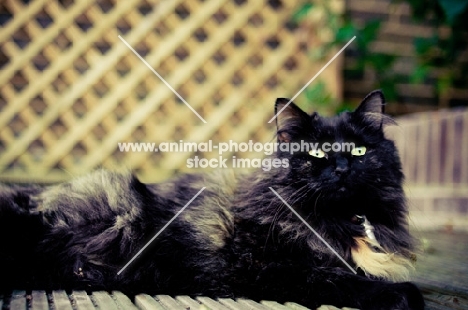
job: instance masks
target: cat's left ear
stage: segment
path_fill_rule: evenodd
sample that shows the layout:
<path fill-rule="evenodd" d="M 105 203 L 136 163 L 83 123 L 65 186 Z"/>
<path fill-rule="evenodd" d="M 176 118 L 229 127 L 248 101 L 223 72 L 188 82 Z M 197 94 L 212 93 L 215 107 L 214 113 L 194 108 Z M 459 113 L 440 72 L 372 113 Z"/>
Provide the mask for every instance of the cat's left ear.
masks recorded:
<path fill-rule="evenodd" d="M 381 127 L 384 125 L 390 125 L 395 124 L 395 121 L 390 117 L 384 114 L 385 103 L 385 99 L 383 93 L 379 90 L 375 90 L 368 94 L 362 101 L 358 107 L 354 112 L 355 114 L 360 116 L 376 125 L 378 125 Z"/>
<path fill-rule="evenodd" d="M 303 135 L 304 130 L 310 121 L 310 116 L 302 110 L 290 100 L 285 98 L 277 98 L 275 106 L 275 110 L 277 129 L 277 136 L 279 142 L 290 142 L 294 139 L 297 139 L 302 133 Z"/>

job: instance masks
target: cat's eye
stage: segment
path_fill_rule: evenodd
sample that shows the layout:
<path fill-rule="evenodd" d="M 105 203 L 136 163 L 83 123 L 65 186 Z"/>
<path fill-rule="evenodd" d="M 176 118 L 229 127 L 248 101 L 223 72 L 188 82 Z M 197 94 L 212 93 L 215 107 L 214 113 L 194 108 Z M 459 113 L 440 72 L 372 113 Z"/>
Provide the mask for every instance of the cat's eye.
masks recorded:
<path fill-rule="evenodd" d="M 353 148 L 352 152 L 351 150 L 351 155 L 356 156 L 361 156 L 365 154 L 366 152 L 366 147 L 362 146 L 361 147 L 357 147 Z"/>
<path fill-rule="evenodd" d="M 314 149 L 309 151 L 309 155 L 310 155 L 317 158 L 322 158 L 327 157 L 326 153 L 324 152 L 320 149 Z"/>

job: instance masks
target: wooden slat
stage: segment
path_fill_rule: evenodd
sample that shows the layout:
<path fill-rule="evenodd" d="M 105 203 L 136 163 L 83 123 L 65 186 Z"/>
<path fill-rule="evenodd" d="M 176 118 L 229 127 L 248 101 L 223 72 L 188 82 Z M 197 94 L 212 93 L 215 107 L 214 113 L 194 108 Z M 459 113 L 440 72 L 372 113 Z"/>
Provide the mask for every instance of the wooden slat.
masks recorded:
<path fill-rule="evenodd" d="M 433 124 L 429 128 L 430 133 L 431 153 L 431 161 L 429 173 L 430 178 L 429 179 L 429 183 L 439 183 L 441 178 L 440 167 L 440 154 L 441 154 L 439 142 L 440 136 L 440 120 L 433 118 L 432 119 Z"/>
<path fill-rule="evenodd" d="M 73 293 L 71 296 L 72 300 L 75 302 L 77 310 L 95 310 L 95 308 L 90 298 L 85 291 L 73 291 Z"/>
<path fill-rule="evenodd" d="M 188 296 L 177 296 L 176 299 L 179 303 L 185 305 L 187 310 L 187 308 L 194 309 L 200 309 L 201 307 L 201 306 L 200 302 L 197 301 Z"/>
<path fill-rule="evenodd" d="M 10 306 L 10 310 L 26 310 L 27 306 L 26 296 L 26 292 L 24 291 L 13 291 L 11 298 L 9 308 Z"/>
<path fill-rule="evenodd" d="M 290 310 L 289 308 L 284 305 L 281 304 L 275 301 L 261 301 L 261 304 L 265 306 L 269 309 L 276 310 Z"/>
<path fill-rule="evenodd" d="M 463 184 L 468 184 L 468 159 L 467 161 L 468 155 L 468 113 L 465 111 L 462 116 L 462 131 L 463 135 L 462 136 L 462 140 L 460 141 L 461 149 L 461 156 L 462 160 L 460 172 L 461 174 L 461 178 L 460 182 Z"/>
<path fill-rule="evenodd" d="M 219 298 L 218 301 L 223 305 L 229 308 L 229 309 L 236 310 L 243 310 L 243 307 L 238 303 L 234 300 L 229 298 Z"/>
<path fill-rule="evenodd" d="M 229 308 L 228 308 L 222 304 L 208 297 L 204 297 L 200 296 L 200 297 L 195 298 L 209 309 L 216 310 L 229 310 Z"/>
<path fill-rule="evenodd" d="M 296 303 L 290 302 L 286 302 L 285 305 L 289 308 L 296 310 L 304 310 L 309 309 L 305 307 Z"/>
<path fill-rule="evenodd" d="M 428 145 L 429 133 L 429 126 L 426 126 L 427 122 L 424 118 L 422 121 L 423 126 L 418 126 L 418 135 L 416 143 L 412 152 L 419 155 L 419 157 L 415 167 L 416 173 L 415 182 L 422 184 L 428 184 L 427 176 L 428 172 L 427 161 L 425 160 L 421 160 L 420 154 L 432 154 L 431 150 L 430 150 Z"/>
<path fill-rule="evenodd" d="M 99 291 L 97 292 L 93 292 L 91 296 L 91 297 L 97 306 L 100 310 L 118 310 L 119 308 L 118 306 L 112 298 L 107 292 Z"/>
<path fill-rule="evenodd" d="M 254 310 L 267 310 L 268 308 L 266 306 L 253 301 L 254 300 L 244 299 L 238 299 L 237 302 L 243 306 Z"/>
<path fill-rule="evenodd" d="M 53 291 L 52 294 L 52 299 L 56 309 L 67 310 L 73 310 L 71 304 L 71 302 L 68 296 L 65 291 L 61 290 L 57 290 L 59 291 Z"/>
<path fill-rule="evenodd" d="M 165 295 L 157 295 L 155 298 L 163 307 L 167 309 L 182 310 L 186 310 L 186 308 L 173 298 L 171 296 Z"/>
<path fill-rule="evenodd" d="M 447 120 L 446 133 L 446 137 L 442 138 L 446 140 L 446 146 L 445 150 L 447 150 L 445 153 L 445 159 L 446 157 L 444 172 L 444 183 L 454 183 L 454 174 L 455 154 L 459 148 L 458 141 L 455 141 L 455 124 L 454 120 L 450 118 L 446 118 Z"/>
<path fill-rule="evenodd" d="M 32 291 L 31 296 L 31 303 L 32 309 L 30 310 L 48 310 L 49 306 L 46 293 L 45 291 Z"/>
<path fill-rule="evenodd" d="M 119 307 L 119 309 L 132 310 L 137 310 L 137 308 L 131 301 L 128 296 L 118 291 L 113 291 L 112 293 L 112 297 L 116 302 Z"/>
<path fill-rule="evenodd" d="M 135 304 L 142 310 L 165 310 L 157 301 L 150 296 L 146 294 L 140 294 L 135 297 Z"/>

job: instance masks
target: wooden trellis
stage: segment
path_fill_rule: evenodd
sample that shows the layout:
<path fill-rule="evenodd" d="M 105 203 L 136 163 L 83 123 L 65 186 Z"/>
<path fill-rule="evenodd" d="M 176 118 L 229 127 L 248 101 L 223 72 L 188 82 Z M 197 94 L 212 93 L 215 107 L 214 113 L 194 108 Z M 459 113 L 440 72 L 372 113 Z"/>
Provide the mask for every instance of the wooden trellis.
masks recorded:
<path fill-rule="evenodd" d="M 51 182 L 65 180 L 99 167 L 111 168 L 122 167 L 132 169 L 145 180 L 154 181 L 162 179 L 181 169 L 186 169 L 186 159 L 196 154 L 177 153 L 119 152 L 118 142 L 209 141 L 267 141 L 271 140 L 274 126 L 266 123 L 273 115 L 275 97 L 293 96 L 324 63 L 313 63 L 298 39 L 298 31 L 290 21 L 297 4 L 293 1 L 241 0 L 202 0 L 194 1 L 172 0 L 149 1 L 145 0 L 102 0 L 96 1 L 78 0 L 34 1 L 4 0 L 0 5 L 0 179 L 10 181 L 32 181 Z M 120 39 L 119 34 L 208 122 L 204 123 L 144 65 Z M 335 82 L 332 89 L 336 91 L 337 65 L 333 65 L 321 77 Z M 321 43 L 319 38 L 312 45 Z M 203 154 L 208 157 L 218 154 Z"/>

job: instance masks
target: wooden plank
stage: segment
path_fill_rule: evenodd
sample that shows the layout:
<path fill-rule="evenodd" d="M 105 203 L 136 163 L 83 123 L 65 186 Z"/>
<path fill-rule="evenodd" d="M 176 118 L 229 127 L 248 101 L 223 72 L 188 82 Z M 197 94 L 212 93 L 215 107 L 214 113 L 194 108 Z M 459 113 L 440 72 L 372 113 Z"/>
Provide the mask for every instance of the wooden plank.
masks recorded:
<path fill-rule="evenodd" d="M 275 301 L 267 301 L 265 300 L 260 302 L 261 304 L 266 306 L 268 308 L 274 310 L 290 310 L 290 308 Z"/>
<path fill-rule="evenodd" d="M 459 310 L 468 309 L 468 299 L 459 296 L 448 294 L 444 294 L 437 291 L 425 292 L 423 291 L 425 300 L 430 303 L 431 307 L 429 308 L 440 309 L 454 309 Z"/>
<path fill-rule="evenodd" d="M 451 112 L 446 111 L 448 117 L 446 117 L 446 136 L 445 138 L 446 142 L 446 146 L 444 154 L 446 159 L 445 163 L 446 165 L 444 172 L 445 173 L 444 178 L 444 183 L 454 183 L 454 173 L 455 157 L 455 153 L 459 145 L 459 142 L 454 140 L 456 136 L 455 131 L 456 129 L 454 120 L 449 118 Z"/>
<path fill-rule="evenodd" d="M 431 154 L 428 141 L 429 137 L 429 130 L 430 124 L 426 119 L 428 115 L 423 115 L 424 118 L 419 121 L 418 130 L 418 136 L 413 150 L 408 150 L 420 155 L 416 164 L 416 175 L 415 182 L 419 184 L 427 184 L 428 182 L 427 172 L 428 172 L 427 162 L 431 157 L 426 155 Z"/>
<path fill-rule="evenodd" d="M 117 291 L 113 291 L 111 296 L 115 301 L 119 307 L 119 309 L 130 310 L 136 310 L 138 309 L 131 301 L 126 295 L 121 292 Z"/>
<path fill-rule="evenodd" d="M 218 301 L 225 306 L 233 310 L 244 310 L 242 305 L 238 303 L 234 300 L 229 298 L 219 298 Z"/>
<path fill-rule="evenodd" d="M 31 302 L 31 310 L 48 310 L 49 306 L 47 296 L 45 291 L 39 290 L 34 290 L 36 291 L 32 291 L 31 296 L 32 297 Z"/>
<path fill-rule="evenodd" d="M 461 175 L 460 180 L 461 178 L 461 183 L 466 184 L 468 184 L 468 110 L 464 110 L 463 113 L 462 120 L 463 124 L 462 129 L 462 140 L 460 141 L 462 158 L 461 170 L 460 171 Z"/>
<path fill-rule="evenodd" d="M 186 307 L 185 307 L 179 303 L 173 298 L 171 296 L 165 295 L 157 295 L 156 297 L 155 295 L 155 300 L 157 300 L 164 308 L 178 310 L 186 310 Z"/>
<path fill-rule="evenodd" d="M 181 304 L 184 305 L 191 310 L 201 309 L 201 303 L 188 296 L 182 295 L 180 296 L 176 296 L 176 300 Z"/>
<path fill-rule="evenodd" d="M 95 308 L 90 298 L 85 291 L 73 291 L 71 298 L 75 301 L 77 310 L 95 310 Z"/>
<path fill-rule="evenodd" d="M 9 309 L 12 310 L 26 310 L 27 308 L 26 292 L 24 291 L 13 291 L 10 302 Z"/>
<path fill-rule="evenodd" d="M 321 305 L 321 306 L 316 309 L 319 310 L 339 310 L 341 309 L 331 305 Z"/>
<path fill-rule="evenodd" d="M 221 303 L 214 300 L 208 297 L 204 297 L 200 296 L 199 297 L 195 298 L 209 309 L 216 310 L 229 310 L 229 308 L 228 308 Z"/>
<path fill-rule="evenodd" d="M 293 309 L 294 310 L 307 310 L 309 309 L 299 304 L 292 302 L 286 302 L 285 305 L 286 306 L 289 308 Z"/>
<path fill-rule="evenodd" d="M 52 291 L 52 299 L 56 309 L 65 310 L 73 310 L 71 303 L 71 301 L 65 291 L 61 290 L 56 290 L 58 291 Z"/>
<path fill-rule="evenodd" d="M 252 300 L 246 299 L 237 299 L 237 302 L 243 306 L 248 309 L 257 310 L 267 310 L 268 308 L 264 305 L 258 303 Z"/>
<path fill-rule="evenodd" d="M 117 310 L 119 309 L 113 298 L 106 292 L 104 291 L 98 291 L 92 293 L 91 297 L 97 306 L 100 310 Z"/>
<path fill-rule="evenodd" d="M 135 304 L 142 310 L 165 310 L 163 306 L 160 304 L 154 299 L 150 296 L 146 294 L 140 294 L 136 296 L 135 297 Z"/>
<path fill-rule="evenodd" d="M 431 162 L 429 174 L 430 176 L 429 182 L 431 183 L 440 184 L 441 176 L 441 170 L 440 159 L 441 155 L 440 144 L 441 129 L 441 125 L 440 118 L 439 120 L 435 114 L 432 118 L 433 123 L 430 127 L 431 151 Z"/>

